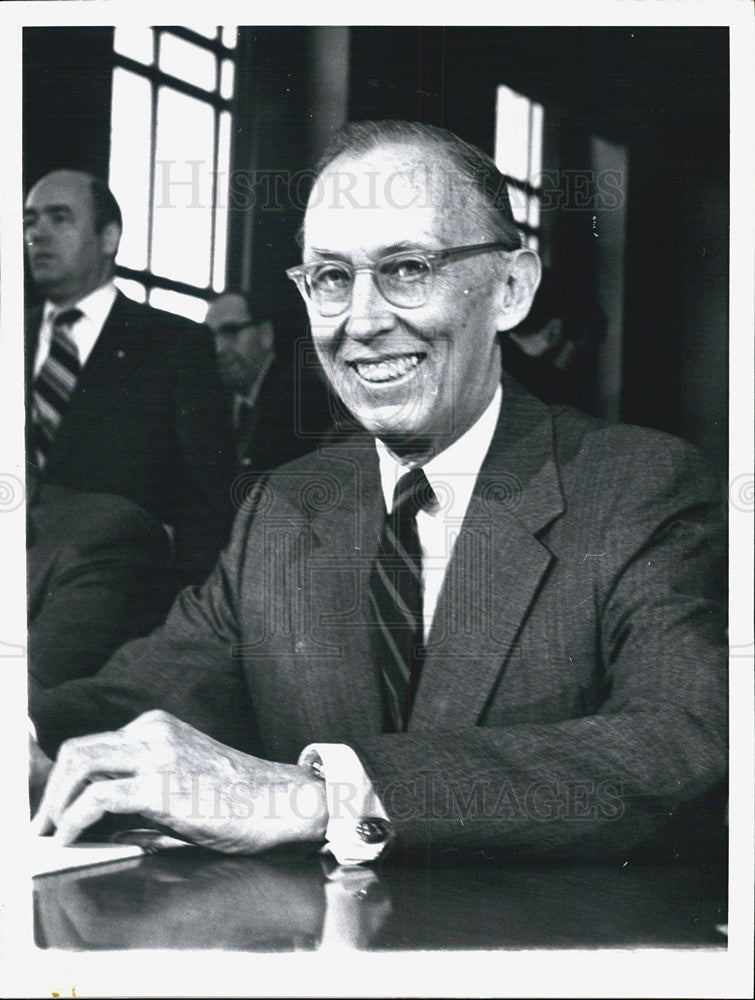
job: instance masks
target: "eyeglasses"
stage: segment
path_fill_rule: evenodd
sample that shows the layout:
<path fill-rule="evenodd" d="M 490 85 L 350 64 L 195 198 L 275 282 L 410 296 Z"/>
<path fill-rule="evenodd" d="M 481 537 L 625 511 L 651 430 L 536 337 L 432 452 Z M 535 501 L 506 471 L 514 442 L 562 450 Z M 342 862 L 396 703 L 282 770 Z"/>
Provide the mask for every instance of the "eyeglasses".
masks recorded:
<path fill-rule="evenodd" d="M 211 327 L 205 324 L 213 335 L 230 336 L 234 336 L 243 330 L 251 328 L 257 325 L 251 319 L 243 321 L 231 321 L 225 322 L 216 327 Z"/>
<path fill-rule="evenodd" d="M 303 297 L 311 302 L 316 310 L 323 316 L 337 316 L 346 310 L 350 304 L 356 273 L 371 273 L 380 292 L 391 305 L 408 309 L 420 307 L 429 301 L 438 268 L 455 259 L 496 251 L 511 251 L 510 243 L 491 242 L 463 246 L 434 251 L 402 251 L 384 256 L 372 266 L 356 268 L 346 262 L 337 260 L 325 260 L 293 267 L 286 271 L 287 276 L 294 281 Z"/>

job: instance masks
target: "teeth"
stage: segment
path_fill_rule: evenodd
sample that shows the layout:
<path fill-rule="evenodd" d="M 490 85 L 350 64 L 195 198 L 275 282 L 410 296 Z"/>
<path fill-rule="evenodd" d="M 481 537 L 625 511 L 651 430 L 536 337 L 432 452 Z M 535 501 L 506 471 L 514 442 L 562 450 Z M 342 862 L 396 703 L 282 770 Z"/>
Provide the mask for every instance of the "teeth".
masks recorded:
<path fill-rule="evenodd" d="M 419 355 L 408 355 L 375 362 L 359 362 L 354 365 L 358 375 L 363 379 L 370 382 L 387 382 L 401 377 L 407 374 L 418 366 L 421 359 Z"/>

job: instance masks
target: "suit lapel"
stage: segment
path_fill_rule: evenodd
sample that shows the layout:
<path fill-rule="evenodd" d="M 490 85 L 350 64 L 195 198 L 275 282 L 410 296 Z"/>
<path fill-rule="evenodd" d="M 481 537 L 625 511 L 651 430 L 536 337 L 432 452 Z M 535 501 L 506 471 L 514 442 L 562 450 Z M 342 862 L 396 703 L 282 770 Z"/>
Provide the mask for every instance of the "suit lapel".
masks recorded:
<path fill-rule="evenodd" d="M 134 346 L 134 326 L 139 317 L 131 314 L 130 301 L 119 291 L 110 312 L 83 368 L 76 388 L 69 402 L 45 467 L 47 474 L 61 462 L 70 448 L 75 444 L 90 401 L 97 393 L 121 384 L 119 369 L 129 357 Z"/>
<path fill-rule="evenodd" d="M 276 405 L 275 388 L 277 371 L 276 367 L 277 363 L 275 359 L 262 377 L 254 404 L 250 409 L 247 405 L 245 413 L 242 407 L 241 414 L 241 419 L 236 432 L 236 440 L 237 458 L 240 463 L 247 458 L 252 468 L 259 468 L 260 454 L 258 435 L 259 422 L 261 413 L 268 413 L 270 408 Z M 231 392 L 228 405 L 232 409 L 234 405 L 234 396 Z"/>
<path fill-rule="evenodd" d="M 476 725 L 511 650 L 552 556 L 534 536 L 563 511 L 563 500 L 555 465 L 550 413 L 547 407 L 505 376 L 501 418 L 485 460 L 451 558 L 433 621 L 426 659 L 411 718 L 411 725 Z"/>
<path fill-rule="evenodd" d="M 238 462 L 242 462 L 246 458 L 250 459 L 252 465 L 254 465 L 256 450 L 254 446 L 259 419 L 259 399 L 257 404 L 245 413 L 241 409 L 240 422 L 237 429 L 236 449 Z M 232 397 L 230 404 L 233 408 L 234 402 Z"/>
<path fill-rule="evenodd" d="M 24 384 L 25 406 L 25 434 L 27 462 L 31 463 L 36 469 L 36 457 L 33 444 L 32 425 L 32 390 L 34 378 L 34 364 L 39 337 L 39 331 L 42 319 L 42 306 L 35 306 L 26 313 L 25 320 L 24 353 Z"/>
<path fill-rule="evenodd" d="M 325 473 L 319 482 L 309 482 L 308 488 L 316 487 L 322 500 L 312 495 L 320 510 L 312 519 L 312 548 L 305 568 L 310 598 L 310 634 L 323 644 L 309 651 L 318 659 L 306 685 L 306 696 L 311 716 L 316 716 L 331 739 L 353 741 L 382 731 L 382 702 L 379 677 L 372 646 L 373 632 L 367 589 L 370 569 L 376 553 L 379 527 L 384 515 L 374 443 L 369 439 L 350 447 L 323 451 Z"/>
<path fill-rule="evenodd" d="M 42 306 L 35 306 L 27 312 L 25 319 L 25 336 L 24 345 L 26 390 L 29 397 L 33 378 L 34 363 L 39 337 L 39 331 L 42 319 Z"/>

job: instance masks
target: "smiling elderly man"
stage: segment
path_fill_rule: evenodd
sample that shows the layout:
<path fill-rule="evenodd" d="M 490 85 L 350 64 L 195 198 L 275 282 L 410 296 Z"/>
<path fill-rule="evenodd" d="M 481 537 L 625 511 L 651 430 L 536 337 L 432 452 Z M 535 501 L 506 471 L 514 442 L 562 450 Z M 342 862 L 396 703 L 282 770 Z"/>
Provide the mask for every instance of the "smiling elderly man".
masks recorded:
<path fill-rule="evenodd" d="M 303 264 L 288 271 L 305 298 L 317 353 L 334 389 L 366 431 L 270 474 L 237 518 L 230 547 L 202 590 L 182 593 L 162 629 L 123 648 L 97 676 L 31 699 L 42 747 L 58 754 L 35 825 L 68 841 L 105 813 L 139 813 L 193 841 L 227 851 L 250 852 L 291 840 L 324 841 L 340 861 L 373 860 L 392 839 L 409 847 L 495 849 L 516 856 L 622 856 L 643 845 L 676 813 L 718 784 L 726 772 L 726 665 L 718 588 L 722 579 L 711 488 L 691 447 L 657 432 L 597 422 L 567 408 L 548 408 L 501 373 L 499 335 L 526 316 L 540 277 L 539 258 L 519 244 L 503 179 L 489 158 L 444 130 L 389 121 L 346 125 L 323 155 L 304 221 Z"/>

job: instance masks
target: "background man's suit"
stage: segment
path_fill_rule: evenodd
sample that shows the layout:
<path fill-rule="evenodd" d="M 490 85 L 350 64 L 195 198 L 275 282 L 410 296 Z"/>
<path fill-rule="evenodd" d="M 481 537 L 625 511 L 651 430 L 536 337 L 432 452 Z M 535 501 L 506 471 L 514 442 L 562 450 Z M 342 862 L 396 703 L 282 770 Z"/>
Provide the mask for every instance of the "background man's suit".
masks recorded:
<path fill-rule="evenodd" d="M 42 474 L 43 479 L 83 491 L 118 494 L 145 508 L 161 522 L 175 527 L 177 564 L 183 582 L 200 582 L 209 571 L 227 537 L 234 510 L 231 499 L 231 484 L 234 474 L 232 432 L 215 366 L 214 351 L 208 336 L 188 320 L 134 302 L 119 293 L 70 399 Z M 36 308 L 28 314 L 26 334 L 27 393 L 30 389 L 41 314 Z M 33 449 L 27 445 L 27 455 L 33 460 Z"/>
<path fill-rule="evenodd" d="M 324 436 L 330 424 L 327 390 L 319 379 L 297 365 L 296 360 L 276 357 L 263 377 L 254 406 L 244 411 L 236 434 L 237 454 L 240 470 L 267 471 L 315 449 L 319 440 Z"/>
<path fill-rule="evenodd" d="M 384 513 L 373 441 L 350 440 L 274 472 L 235 524 L 231 544 L 200 594 L 184 591 L 162 629 L 118 652 L 97 678 L 33 696 L 32 711 L 43 748 L 51 754 L 62 737 L 120 726 L 143 710 L 160 707 L 220 740 L 289 763 L 310 741 L 346 742 L 356 749 L 401 837 L 416 847 L 455 846 L 557 856 L 625 852 L 647 840 L 681 804 L 694 800 L 725 775 L 727 743 L 726 661 L 721 618 L 722 552 L 712 511 L 713 490 L 690 447 L 657 432 L 605 425 L 566 408 L 548 408 L 504 377 L 502 415 L 454 550 L 439 601 L 408 735 L 383 733 L 380 685 L 366 587 Z"/>
<path fill-rule="evenodd" d="M 35 484 L 27 482 L 27 555 L 28 657 L 30 674 L 44 687 L 95 673 L 118 647 L 129 640 L 146 634 L 162 622 L 178 587 L 168 535 L 157 520 L 133 503 L 115 495 L 83 493 L 48 483 Z"/>

